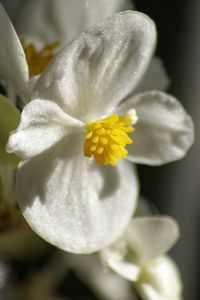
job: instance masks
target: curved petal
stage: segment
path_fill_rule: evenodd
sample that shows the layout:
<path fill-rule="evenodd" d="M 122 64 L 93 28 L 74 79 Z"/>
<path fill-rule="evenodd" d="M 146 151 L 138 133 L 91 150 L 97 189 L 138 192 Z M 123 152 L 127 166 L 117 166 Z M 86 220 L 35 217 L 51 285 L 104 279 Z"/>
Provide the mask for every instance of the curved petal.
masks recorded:
<path fill-rule="evenodd" d="M 134 143 L 127 147 L 129 154 L 127 158 L 132 162 L 150 165 L 159 165 L 180 159 L 185 155 L 193 143 L 194 139 L 194 126 L 191 118 L 187 113 L 179 102 L 173 97 L 164 93 L 156 91 L 153 91 L 139 94 L 125 102 L 119 107 L 117 112 L 120 114 L 126 113 L 131 107 L 135 109 L 139 118 L 138 122 L 135 126 L 135 131 L 131 135 Z"/>
<path fill-rule="evenodd" d="M 21 115 L 21 120 L 17 130 L 12 132 L 9 138 L 6 149 L 10 153 L 15 153 L 23 159 L 27 159 L 37 155 L 47 150 L 54 145 L 67 136 L 74 134 L 81 133 L 83 129 L 84 124 L 77 120 L 72 118 L 64 113 L 60 107 L 55 103 L 49 101 L 39 100 L 35 100 L 26 105 Z"/>
<path fill-rule="evenodd" d="M 131 220 L 130 224 L 127 229 L 126 234 L 126 238 L 129 248 L 133 250 L 133 253 L 135 253 L 139 261 L 148 261 L 153 259 L 166 253 L 175 243 L 179 237 L 179 229 L 178 225 L 174 219 L 167 217 L 139 217 Z"/>
<path fill-rule="evenodd" d="M 62 45 L 67 44 L 88 27 L 109 16 L 110 16 L 116 12 L 128 9 L 132 9 L 132 4 L 130 0 L 81 0 L 61 0 L 57 1 L 51 0 L 26 0 L 18 10 L 16 18 L 16 29 L 19 34 L 40 42 L 41 43 L 51 43 L 59 40 Z"/>
<path fill-rule="evenodd" d="M 103 115 L 108 113 L 109 109 L 116 105 L 132 91 L 145 71 L 151 57 L 155 42 L 156 34 L 154 23 L 144 14 L 137 12 L 126 11 L 126 12 L 116 14 L 112 17 L 108 18 L 82 34 L 79 38 L 61 51 L 56 57 L 38 80 L 34 88 L 34 98 L 46 99 L 56 101 L 69 115 L 86 122 L 97 119 Z"/>
<path fill-rule="evenodd" d="M 19 204 L 26 219 L 34 231 L 50 243 L 64 250 L 75 253 L 90 253 L 98 250 L 110 244 L 120 235 L 127 225 L 135 208 L 137 195 L 137 180 L 131 164 L 125 161 L 119 162 L 116 168 L 105 166 L 98 166 L 93 160 L 83 157 L 83 140 L 78 138 L 78 136 L 73 136 L 46 152 L 21 164 L 17 176 L 17 196 Z"/>
<path fill-rule="evenodd" d="M 0 71 L 1 75 L 5 78 L 8 88 L 8 93 L 13 93 L 13 89 L 18 94 L 25 98 L 25 99 L 29 98 L 29 92 L 28 88 L 29 74 L 25 56 L 23 49 L 15 31 L 9 18 L 6 13 L 1 4 L 0 5 L 0 34 L 1 38 L 0 57 Z"/>
<path fill-rule="evenodd" d="M 166 256 L 157 259 L 144 270 L 144 276 L 141 276 L 141 280 L 135 285 L 139 293 L 143 300 L 182 300 L 182 283 L 178 269 L 176 265 L 170 257 Z"/>
<path fill-rule="evenodd" d="M 142 92 L 153 90 L 165 91 L 168 87 L 170 82 L 170 80 L 164 67 L 162 62 L 160 58 L 156 57 L 154 57 L 151 62 L 146 72 L 139 85 L 134 92 L 134 94 L 136 94 Z"/>
<path fill-rule="evenodd" d="M 138 280 L 140 273 L 140 267 L 132 261 L 128 261 L 126 257 L 126 250 L 127 252 L 126 245 L 125 246 L 124 244 L 125 248 L 121 247 L 120 243 L 119 241 L 107 248 L 103 249 L 100 253 L 101 258 L 104 264 L 110 268 L 112 270 L 124 278 L 133 282 L 135 282 Z"/>

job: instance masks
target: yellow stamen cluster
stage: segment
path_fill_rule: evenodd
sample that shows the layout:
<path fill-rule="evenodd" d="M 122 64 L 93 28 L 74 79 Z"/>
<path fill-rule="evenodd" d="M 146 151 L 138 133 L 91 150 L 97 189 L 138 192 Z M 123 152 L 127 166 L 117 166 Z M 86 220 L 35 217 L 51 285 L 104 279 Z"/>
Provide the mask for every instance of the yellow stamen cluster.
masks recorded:
<path fill-rule="evenodd" d="M 41 74 L 44 69 L 48 64 L 53 57 L 53 50 L 58 47 L 59 43 L 57 42 L 45 45 L 44 47 L 39 50 L 37 49 L 33 43 L 28 44 L 23 40 L 25 39 L 21 39 L 21 43 L 23 47 L 25 54 L 27 63 L 29 67 L 29 76 L 32 77 Z"/>
<path fill-rule="evenodd" d="M 134 128 L 130 126 L 135 123 L 132 118 L 130 118 L 129 113 L 119 117 L 116 113 L 106 118 L 101 119 L 95 122 L 90 123 L 86 125 L 87 131 L 84 146 L 84 156 L 90 157 L 93 155 L 97 163 L 102 164 L 116 166 L 116 159 L 124 159 L 128 153 L 128 152 L 125 148 L 127 144 L 131 144 L 132 140 L 129 138 L 127 133 L 133 132 Z"/>

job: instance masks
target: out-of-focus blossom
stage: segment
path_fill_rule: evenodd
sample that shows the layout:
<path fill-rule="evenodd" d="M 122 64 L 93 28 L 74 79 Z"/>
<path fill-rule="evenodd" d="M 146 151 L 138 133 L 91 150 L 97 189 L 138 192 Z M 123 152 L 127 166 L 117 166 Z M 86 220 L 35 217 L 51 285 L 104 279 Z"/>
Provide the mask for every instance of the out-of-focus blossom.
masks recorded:
<path fill-rule="evenodd" d="M 151 58 L 155 43 L 156 35 L 154 24 L 146 15 L 136 12 L 123 12 L 101 22 L 93 28 L 87 30 L 59 53 L 39 79 L 34 87 L 32 100 L 24 109 L 19 127 L 11 136 L 7 148 L 9 152 L 14 152 L 22 158 L 17 177 L 17 192 L 19 203 L 25 217 L 33 229 L 46 240 L 62 249 L 76 253 L 90 253 L 98 250 L 113 242 L 122 233 L 129 221 L 135 207 L 137 194 L 137 183 L 131 164 L 123 160 L 119 161 L 116 168 L 100 165 L 105 164 L 115 165 L 117 159 L 127 157 L 130 161 L 156 165 L 166 163 L 183 157 L 193 142 L 193 122 L 176 99 L 169 95 L 156 91 L 142 93 L 129 98 L 145 72 Z M 131 126 L 139 116 L 134 133 Z M 83 156 L 94 156 L 96 162 L 91 158 Z"/>
<path fill-rule="evenodd" d="M 16 95 L 21 96 L 25 101 L 30 98 L 29 75 L 28 66 L 26 61 L 25 54 L 19 39 L 9 18 L 0 3 L 0 34 L 1 38 L 0 57 L 0 74 L 6 82 L 8 97 L 11 101 L 15 103 Z"/>
<path fill-rule="evenodd" d="M 37 1 L 28 0 L 18 8 L 19 12 L 16 18 L 18 32 L 20 37 L 19 38 L 9 18 L 0 4 L 0 34 L 1 38 L 0 59 L 0 71 L 1 77 L 5 80 L 8 96 L 11 101 L 15 103 L 16 96 L 20 96 L 24 102 L 30 102 L 30 94 L 33 86 L 37 80 L 39 75 L 48 64 L 53 57 L 56 49 L 60 46 L 67 44 L 78 34 L 86 28 L 109 15 L 111 15 L 117 11 L 132 7 L 129 1 L 119 0 L 101 1 L 97 0 L 93 1 L 80 1 L 60 0 L 55 2 L 51 0 Z"/>
<path fill-rule="evenodd" d="M 120 240 L 113 245 L 101 252 L 101 258 L 106 265 L 121 276 L 133 282 L 135 287 L 143 300 L 178 300 L 182 299 L 182 284 L 177 266 L 175 264 L 171 258 L 164 254 L 173 246 L 179 236 L 179 230 L 177 224 L 173 219 L 166 217 L 140 217 L 132 220 Z"/>
<path fill-rule="evenodd" d="M 132 1 L 126 0 L 75 0 L 60 0 L 56 2 L 53 0 L 46 0 L 42 1 L 38 0 L 26 0 L 18 10 L 15 17 L 15 27 L 17 32 L 20 37 L 25 39 L 28 43 L 32 42 L 35 47 L 39 47 L 57 42 L 59 42 L 59 47 L 61 47 L 68 44 L 82 32 L 87 28 L 94 25 L 99 21 L 104 19 L 108 16 L 110 16 L 117 12 L 130 9 L 133 10 L 134 8 Z M 134 92 L 136 93 L 154 89 L 163 91 L 169 86 L 169 79 L 163 66 L 159 58 L 155 57 L 150 64 L 146 73 L 141 82 Z"/>
<path fill-rule="evenodd" d="M 56 1 L 52 0 L 26 0 L 19 7 L 15 17 L 15 27 L 20 37 L 24 37 L 27 41 L 31 41 L 37 45 L 42 45 L 52 43 L 59 41 L 62 47 L 70 42 L 86 29 L 109 16 L 112 16 L 114 13 L 134 8 L 131 0 L 60 0 Z"/>
<path fill-rule="evenodd" d="M 20 41 L 10 20 L 2 6 L 0 4 L 0 32 L 1 40 L 2 44 L 0 48 L 0 73 L 1 77 L 5 80 L 7 91 L 8 97 L 14 104 L 16 100 L 16 96 L 20 96 L 27 103 L 30 99 L 30 95 L 32 87 L 40 74 L 52 58 L 54 49 L 57 45 L 57 43 L 46 45 L 41 49 L 38 50 L 34 45 L 26 45 L 26 42 Z"/>

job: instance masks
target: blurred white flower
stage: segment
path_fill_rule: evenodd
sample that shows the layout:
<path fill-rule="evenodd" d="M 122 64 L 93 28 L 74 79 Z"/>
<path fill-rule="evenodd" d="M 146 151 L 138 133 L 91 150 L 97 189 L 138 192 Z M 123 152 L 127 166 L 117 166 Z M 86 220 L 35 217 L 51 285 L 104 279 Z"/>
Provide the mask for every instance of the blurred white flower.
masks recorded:
<path fill-rule="evenodd" d="M 172 259 L 165 254 L 174 244 L 179 236 L 179 231 L 177 223 L 173 219 L 166 217 L 139 217 L 132 220 L 120 240 L 111 246 L 101 252 L 101 258 L 106 265 L 121 276 L 133 282 L 135 287 L 143 300 L 178 300 L 182 299 L 182 284 L 178 269 Z"/>
<path fill-rule="evenodd" d="M 23 37 L 27 40 L 43 46 L 45 44 L 53 43 L 58 40 L 62 46 L 67 44 L 70 42 L 86 29 L 109 16 L 111 16 L 115 13 L 124 10 L 133 9 L 133 5 L 131 0 L 57 0 L 59 1 L 51 0 L 25 0 L 19 7 L 15 17 L 15 27 L 20 37 Z"/>
<path fill-rule="evenodd" d="M 115 168 L 101 164 L 115 164 L 117 158 L 124 158 L 129 151 L 127 158 L 131 161 L 157 165 L 183 157 L 193 141 L 193 123 L 182 107 L 173 97 L 161 92 L 147 92 L 128 98 L 145 72 L 153 52 L 156 36 L 154 24 L 146 15 L 136 12 L 124 12 L 107 19 L 85 32 L 77 39 L 59 53 L 39 79 L 33 90 L 33 99 L 24 109 L 19 127 L 10 137 L 7 150 L 18 154 L 22 159 L 17 176 L 17 192 L 19 203 L 25 217 L 33 229 L 47 241 L 67 251 L 77 253 L 92 253 L 110 244 L 119 237 L 127 225 L 135 208 L 137 195 L 137 181 L 131 164 L 124 160 L 119 161 Z M 128 134 L 133 129 L 129 126 L 137 120 L 136 112 L 139 117 L 135 132 Z M 94 156 L 97 163 L 92 159 L 83 156 Z M 124 148 L 133 141 L 128 147 L 128 151 Z"/>
<path fill-rule="evenodd" d="M 31 42 L 40 48 L 46 44 L 50 44 L 59 41 L 61 47 L 68 44 L 87 28 L 94 25 L 99 21 L 104 19 L 108 16 L 112 16 L 114 13 L 130 9 L 133 10 L 134 8 L 132 1 L 128 0 L 60 0 L 55 2 L 54 0 L 25 0 L 18 9 L 15 19 L 15 27 L 19 36 L 24 38 L 27 42 Z M 142 92 L 153 89 L 165 91 L 169 84 L 169 79 L 163 66 L 159 58 L 155 57 L 152 60 L 144 77 L 135 92 Z"/>
<path fill-rule="evenodd" d="M 54 1 L 50 0 L 36 1 L 29 0 L 22 3 L 22 7 L 19 7 L 16 16 L 16 25 L 20 40 L 10 20 L 0 3 L 0 34 L 1 38 L 0 59 L 0 75 L 5 81 L 9 99 L 14 103 L 17 95 L 21 97 L 26 102 L 30 102 L 30 94 L 33 86 L 41 73 L 53 57 L 57 48 L 62 45 L 67 44 L 76 36 L 86 28 L 107 16 L 111 15 L 117 11 L 132 7 L 129 0 L 102 0 L 86 0 L 82 1 L 74 0 L 64 0 Z"/>
<path fill-rule="evenodd" d="M 1 4 L 0 5 L 0 34 L 1 38 L 0 57 L 0 74 L 6 82 L 8 94 L 8 98 L 15 103 L 16 94 L 20 96 L 25 100 L 29 99 L 30 95 L 29 82 L 29 73 L 24 51 L 16 33 L 10 20 L 6 13 Z"/>

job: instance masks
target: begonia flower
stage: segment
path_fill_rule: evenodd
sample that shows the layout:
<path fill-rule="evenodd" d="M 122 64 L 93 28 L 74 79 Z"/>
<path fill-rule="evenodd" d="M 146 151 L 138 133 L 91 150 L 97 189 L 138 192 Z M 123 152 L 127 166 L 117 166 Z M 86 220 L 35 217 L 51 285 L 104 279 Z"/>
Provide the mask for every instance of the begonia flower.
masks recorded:
<path fill-rule="evenodd" d="M 104 19 L 108 16 L 110 16 L 117 12 L 127 10 L 134 9 L 133 2 L 129 0 L 82 0 L 81 2 L 78 0 L 60 0 L 56 2 L 53 0 L 28 0 L 22 3 L 22 7 L 20 6 L 15 17 L 15 21 L 14 25 L 19 36 L 23 38 L 26 42 L 31 43 L 36 48 L 40 48 L 46 45 L 53 44 L 57 41 L 60 47 L 68 44 L 87 28 L 94 25 L 99 21 Z M 164 90 L 169 86 L 169 79 L 163 66 L 161 60 L 157 57 L 153 58 L 144 77 L 135 92 L 142 92 L 153 89 Z"/>
<path fill-rule="evenodd" d="M 41 49 L 37 49 L 33 44 L 27 45 L 22 39 L 21 42 L 9 18 L 1 4 L 0 5 L 0 32 L 2 44 L 0 48 L 0 73 L 1 77 L 5 80 L 6 84 L 7 91 L 8 97 L 14 104 L 16 100 L 16 96 L 20 96 L 27 103 L 30 99 L 30 95 L 32 87 L 39 75 L 43 70 L 52 58 L 54 49 L 57 45 L 57 43 L 53 43 L 46 45 Z"/>
<path fill-rule="evenodd" d="M 179 231 L 178 226 L 174 220 L 168 217 L 139 217 L 132 219 L 127 229 L 119 240 L 114 244 L 101 252 L 101 257 L 105 265 L 124 278 L 133 282 L 136 289 L 143 300 L 182 300 L 182 284 L 178 268 L 170 257 L 166 255 L 167 251 L 175 244 L 179 235 Z"/>
<path fill-rule="evenodd" d="M 16 96 L 20 96 L 24 102 L 29 102 L 32 88 L 41 73 L 52 59 L 58 47 L 68 44 L 71 40 L 89 26 L 106 17 L 118 11 L 132 7 L 129 0 L 117 0 L 101 1 L 97 0 L 93 1 L 61 0 L 57 1 L 47 0 L 40 1 L 34 0 L 35 1 L 28 0 L 19 7 L 15 19 L 18 36 L 10 20 L 0 3 L 0 34 L 1 38 L 0 59 L 0 75 L 5 80 L 7 89 L 8 97 L 14 104 L 16 100 Z"/>
<path fill-rule="evenodd" d="M 14 23 L 18 37 L 8 17 L 0 5 L 0 11 L 1 15 L 0 22 L 2 45 L 0 55 L 1 76 L 6 80 L 8 96 L 11 101 L 15 103 L 16 97 L 18 94 L 25 102 L 29 102 L 31 90 L 39 75 L 51 60 L 58 48 L 69 43 L 79 34 L 88 27 L 95 24 L 100 20 L 117 12 L 127 9 L 133 9 L 133 4 L 128 0 L 106 0 L 102 1 L 98 0 L 86 1 L 72 0 L 60 0 L 56 2 L 53 0 L 46 0 L 42 1 L 36 0 L 26 0 L 18 9 L 14 19 Z M 138 90 L 155 89 L 165 90 L 168 85 L 169 81 L 161 62 L 158 58 L 153 58 L 152 62 L 149 66 L 148 71 L 142 82 Z"/>
<path fill-rule="evenodd" d="M 84 32 L 57 55 L 38 80 L 33 90 L 32 100 L 23 110 L 19 127 L 11 135 L 6 149 L 20 156 L 22 160 L 17 175 L 17 193 L 19 204 L 27 221 L 36 232 L 49 242 L 64 250 L 76 253 L 92 253 L 110 244 L 120 236 L 127 225 L 135 209 L 137 194 L 137 181 L 131 164 L 126 160 L 154 165 L 158 165 L 182 158 L 193 143 L 193 124 L 189 116 L 175 98 L 164 93 L 155 91 L 142 93 L 135 96 L 130 96 L 143 76 L 151 59 L 156 39 L 155 26 L 151 19 L 142 13 L 128 11 L 116 14 Z M 135 123 L 135 131 L 131 128 Z"/>
<path fill-rule="evenodd" d="M 59 41 L 62 46 L 67 44 L 70 42 L 86 29 L 96 24 L 96 23 L 117 12 L 134 8 L 131 0 L 60 0 L 56 1 L 52 0 L 25 0 L 19 7 L 16 13 L 14 23 L 17 32 L 20 37 L 24 37 L 26 40 L 31 41 L 36 44 L 42 45 L 52 43 Z"/>

